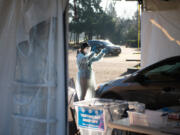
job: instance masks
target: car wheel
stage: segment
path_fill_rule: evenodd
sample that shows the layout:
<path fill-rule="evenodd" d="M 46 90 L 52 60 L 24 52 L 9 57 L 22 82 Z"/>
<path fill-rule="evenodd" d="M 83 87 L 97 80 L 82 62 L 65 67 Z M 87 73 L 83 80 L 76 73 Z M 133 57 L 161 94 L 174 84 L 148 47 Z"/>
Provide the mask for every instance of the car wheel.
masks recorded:
<path fill-rule="evenodd" d="M 118 53 L 116 54 L 115 55 L 115 56 L 119 56 L 119 53 Z"/>
<path fill-rule="evenodd" d="M 118 53 L 111 53 L 111 56 L 118 56 L 120 54 Z"/>

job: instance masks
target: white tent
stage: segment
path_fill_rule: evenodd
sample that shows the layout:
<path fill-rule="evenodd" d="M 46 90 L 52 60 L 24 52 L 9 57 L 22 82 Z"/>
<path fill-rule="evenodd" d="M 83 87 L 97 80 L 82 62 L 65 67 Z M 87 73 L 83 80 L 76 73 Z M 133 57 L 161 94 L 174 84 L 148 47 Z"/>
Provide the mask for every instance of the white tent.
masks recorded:
<path fill-rule="evenodd" d="M 64 21 L 66 21 L 65 16 L 67 4 L 67 0 L 0 0 L 0 109 L 1 107 L 0 116 L 0 135 L 55 135 L 66 134 L 66 92 L 65 93 L 66 85 L 66 55 L 65 42 L 66 37 L 65 33 L 66 29 Z"/>
<path fill-rule="evenodd" d="M 156 62 L 169 57 L 180 55 L 180 24 L 180 1 L 178 0 L 144 0 L 143 3 L 144 11 L 142 12 L 141 23 L 141 67 L 145 67 Z"/>

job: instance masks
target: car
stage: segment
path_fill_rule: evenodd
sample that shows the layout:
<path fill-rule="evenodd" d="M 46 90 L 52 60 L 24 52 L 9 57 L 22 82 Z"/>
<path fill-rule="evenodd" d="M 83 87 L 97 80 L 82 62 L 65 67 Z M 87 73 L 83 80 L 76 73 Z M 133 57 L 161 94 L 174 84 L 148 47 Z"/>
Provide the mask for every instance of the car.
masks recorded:
<path fill-rule="evenodd" d="M 97 50 L 96 53 L 99 53 L 102 49 L 106 48 L 108 51 L 106 55 L 109 56 L 117 56 L 121 53 L 121 49 L 120 46 L 115 45 L 109 41 L 107 40 L 89 40 L 88 43 L 91 47 L 92 48 L 95 46 Z"/>
<path fill-rule="evenodd" d="M 145 104 L 147 109 L 159 109 L 165 107 L 180 105 L 180 56 L 177 56 L 169 58 L 166 59 L 151 65 L 141 69 L 137 71 L 132 74 L 120 77 L 120 78 L 105 83 L 98 86 L 97 93 L 97 97 L 123 100 L 132 101 L 137 101 Z"/>

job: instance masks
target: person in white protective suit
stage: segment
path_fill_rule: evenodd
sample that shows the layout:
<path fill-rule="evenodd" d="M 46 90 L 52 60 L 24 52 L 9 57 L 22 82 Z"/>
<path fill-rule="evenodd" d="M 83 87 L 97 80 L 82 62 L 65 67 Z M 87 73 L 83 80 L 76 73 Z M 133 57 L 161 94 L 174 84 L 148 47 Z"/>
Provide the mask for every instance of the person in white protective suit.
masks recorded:
<path fill-rule="evenodd" d="M 98 61 L 106 54 L 107 50 L 108 49 L 102 49 L 96 56 L 95 53 L 98 50 L 94 47 L 93 47 L 91 52 L 91 48 L 87 43 L 83 43 L 81 46 L 80 50 L 77 53 L 77 60 L 78 72 L 77 77 L 76 88 L 79 101 L 80 100 L 89 99 L 94 97 L 95 95 L 95 86 L 96 88 L 95 76 L 92 67 L 92 63 Z"/>

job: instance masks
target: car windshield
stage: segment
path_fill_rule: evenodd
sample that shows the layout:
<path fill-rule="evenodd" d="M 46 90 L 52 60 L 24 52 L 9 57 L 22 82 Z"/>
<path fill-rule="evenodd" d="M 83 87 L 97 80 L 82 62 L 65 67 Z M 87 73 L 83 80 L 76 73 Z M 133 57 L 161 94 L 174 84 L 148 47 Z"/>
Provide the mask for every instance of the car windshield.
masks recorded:
<path fill-rule="evenodd" d="M 106 46 L 113 46 L 113 44 L 109 41 L 100 41 Z"/>
<path fill-rule="evenodd" d="M 173 64 L 168 64 L 162 65 L 151 70 L 144 73 L 144 78 L 145 76 L 146 80 L 155 81 L 175 81 L 180 80 L 180 62 L 177 62 Z"/>

